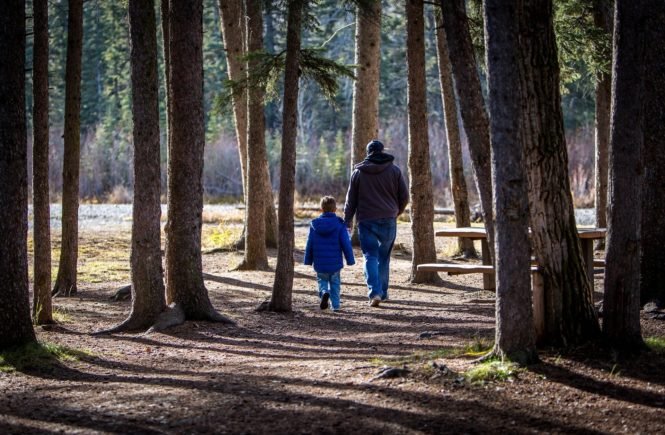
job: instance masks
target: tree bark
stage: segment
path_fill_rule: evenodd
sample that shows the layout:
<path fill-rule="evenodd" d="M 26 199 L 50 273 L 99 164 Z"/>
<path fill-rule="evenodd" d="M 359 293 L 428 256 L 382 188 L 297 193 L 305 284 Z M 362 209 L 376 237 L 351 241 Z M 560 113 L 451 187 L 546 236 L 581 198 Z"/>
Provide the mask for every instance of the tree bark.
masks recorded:
<path fill-rule="evenodd" d="M 184 312 L 184 318 L 194 320 L 229 321 L 214 310 L 203 282 L 202 272 L 201 239 L 203 195 L 202 177 L 204 144 L 205 140 L 203 105 L 202 20 L 202 0 L 170 0 L 168 19 L 170 78 L 168 91 L 172 114 L 169 145 L 169 161 L 166 258 L 167 262 L 167 303 L 173 303 Z"/>
<path fill-rule="evenodd" d="M 644 161 L 645 166 L 642 203 L 641 264 L 641 305 L 654 300 L 659 307 L 665 307 L 665 251 L 662 246 L 665 239 L 665 213 L 662 208 L 665 201 L 665 113 L 662 106 L 665 99 L 665 25 L 665 3 L 654 0 L 649 8 L 649 23 L 646 36 L 648 39 L 645 72 L 645 116 Z"/>
<path fill-rule="evenodd" d="M 595 101 L 595 201 L 596 227 L 604 229 L 607 225 L 607 208 L 608 154 L 610 126 L 611 104 L 611 72 L 603 72 L 598 74 L 596 78 Z M 593 0 L 593 14 L 595 26 L 610 35 L 612 34 L 612 2 L 608 0 Z M 605 245 L 604 240 L 599 240 L 596 244 L 596 249 L 603 249 Z"/>
<path fill-rule="evenodd" d="M 641 335 L 640 322 L 640 240 L 642 187 L 644 178 L 644 168 L 642 158 L 644 138 L 645 58 L 645 20 L 649 10 L 649 0 L 616 0 L 613 64 L 612 115 L 610 131 L 608 225 L 604 297 L 603 333 L 612 347 L 629 353 L 641 349 L 644 345 Z"/>
<path fill-rule="evenodd" d="M 245 247 L 243 263 L 237 268 L 243 270 L 264 270 L 268 268 L 268 264 L 265 240 L 266 229 L 265 212 L 268 200 L 263 179 L 266 173 L 267 165 L 265 138 L 264 91 L 261 85 L 251 85 L 247 92 L 247 187 L 245 217 Z M 246 0 L 246 11 L 248 19 L 247 30 L 247 52 L 255 52 L 263 49 L 263 26 L 261 0 Z M 257 68 L 257 61 L 247 61 L 247 71 Z"/>
<path fill-rule="evenodd" d="M 246 18 L 244 0 L 219 0 L 221 29 L 226 55 L 228 76 L 231 81 L 241 81 L 247 77 L 246 64 L 242 57 L 246 54 Z M 235 130 L 241 168 L 243 202 L 247 205 L 247 93 L 245 89 L 238 95 L 233 95 L 232 100 Z M 238 249 L 245 249 L 246 221 L 241 234 L 234 246 Z"/>
<path fill-rule="evenodd" d="M 83 27 L 83 21 L 82 0 L 69 0 L 67 44 L 67 55 L 65 77 L 65 113 L 64 136 L 63 180 L 62 203 L 62 228 L 61 235 L 62 239 L 58 272 L 53 293 L 62 296 L 71 296 L 77 292 L 78 225 L 79 189 L 80 139 L 81 72 Z"/>
<path fill-rule="evenodd" d="M 33 0 L 33 24 L 34 34 L 33 57 L 33 196 L 34 234 L 33 238 L 34 250 L 34 263 L 33 320 L 35 324 L 40 325 L 53 323 L 52 312 L 51 287 L 51 251 L 50 228 L 49 169 L 49 124 L 48 61 L 49 55 L 48 4 L 47 0 Z"/>
<path fill-rule="evenodd" d="M 601 73 L 597 78 L 595 94 L 596 98 L 595 107 L 595 183 L 596 187 L 595 198 L 595 211 L 596 215 L 595 224 L 597 228 L 606 228 L 607 224 L 607 199 L 608 165 L 609 125 L 610 120 L 611 98 L 611 74 Z M 597 243 L 598 248 L 604 247 L 604 240 Z"/>
<path fill-rule="evenodd" d="M 520 0 L 484 0 L 484 14 L 489 92 L 490 125 L 495 212 L 496 292 L 496 330 L 493 354 L 523 364 L 537 363 L 536 341 L 533 316 L 530 280 L 530 260 L 528 230 L 527 182 L 523 162 L 523 152 L 520 134 L 520 109 L 523 97 L 520 80 L 519 60 L 518 7 Z"/>
<path fill-rule="evenodd" d="M 219 0 L 219 5 L 221 20 L 221 29 L 226 53 L 227 67 L 229 79 L 233 81 L 240 81 L 246 78 L 246 62 L 242 59 L 246 52 L 244 44 L 246 33 L 244 0 Z M 243 193 L 246 202 L 247 176 L 246 171 L 247 163 L 247 93 L 244 89 L 241 94 L 232 96 L 232 100 L 236 137 L 241 167 Z"/>
<path fill-rule="evenodd" d="M 27 246 L 28 220 L 28 192 L 26 123 L 25 104 L 25 1 L 17 0 L 10 0 L 3 3 L 3 12 L 0 16 L 0 105 L 0 235 L 0 300 L 0 350 L 35 341 L 35 336 L 30 316 Z"/>
<path fill-rule="evenodd" d="M 521 54 L 520 58 L 522 89 L 525 93 L 522 106 L 522 122 L 521 129 L 529 187 L 528 191 L 532 246 L 544 281 L 545 321 L 544 342 L 556 346 L 566 346 L 587 341 L 598 336 L 599 328 L 593 305 L 591 284 L 586 273 L 576 226 L 568 174 L 568 159 L 564 133 L 559 84 L 559 69 L 556 43 L 553 25 L 552 0 L 524 0 L 520 24 Z"/>
<path fill-rule="evenodd" d="M 352 140 L 350 174 L 355 165 L 364 160 L 366 153 L 366 145 L 372 140 L 378 138 L 379 122 L 379 92 L 381 55 L 380 51 L 381 41 L 381 0 L 370 0 L 356 7 L 355 59 L 356 73 L 353 90 L 352 111 Z M 360 246 L 356 221 L 351 239 L 354 246 Z"/>
<path fill-rule="evenodd" d="M 423 0 L 406 0 L 407 63 L 408 87 L 407 97 L 408 109 L 408 141 L 409 157 L 408 155 L 411 224 L 413 247 L 410 281 L 414 283 L 432 283 L 441 282 L 437 272 L 426 272 L 416 270 L 419 264 L 436 262 L 436 255 L 433 223 L 434 213 L 428 131 L 425 66 L 424 21 L 424 7 Z"/>
<path fill-rule="evenodd" d="M 165 133 L 167 146 L 167 162 L 170 141 L 171 113 L 171 102 L 169 98 L 168 91 L 170 84 L 170 70 L 169 29 L 169 21 L 168 17 L 169 5 L 170 0 L 160 0 L 160 12 L 162 35 L 162 40 L 164 64 L 165 86 L 166 91 L 165 94 L 166 118 L 166 129 Z"/>
<path fill-rule="evenodd" d="M 457 94 L 459 98 L 461 116 L 466 134 L 469 142 L 469 148 L 474 170 L 477 188 L 479 194 L 484 222 L 488 237 L 488 244 L 493 252 L 494 239 L 493 210 L 492 212 L 491 155 L 489 133 L 489 124 L 484 102 L 469 29 L 464 0 L 441 0 L 444 27 Z M 495 257 L 491 252 L 492 259 Z"/>
<path fill-rule="evenodd" d="M 354 165 L 362 161 L 365 157 L 366 152 L 365 147 L 372 140 L 378 138 L 379 120 L 379 93 L 381 29 L 381 2 L 377 0 L 370 0 L 365 7 L 356 7 L 355 57 L 356 71 L 356 80 L 354 81 L 352 111 L 353 115 L 352 128 L 351 172 Z"/>
<path fill-rule="evenodd" d="M 276 42 L 277 30 L 275 22 L 281 20 L 281 16 L 277 21 L 274 13 L 277 11 L 277 14 L 281 15 L 281 11 L 280 4 L 268 1 L 264 3 L 265 9 L 264 17 L 265 19 L 265 29 L 264 48 L 270 53 L 275 53 L 277 45 Z M 276 130 L 280 127 L 280 122 L 278 110 L 278 102 L 273 100 L 267 102 L 266 106 L 266 127 L 268 131 L 272 132 Z M 277 237 L 276 228 L 277 230 L 277 224 L 276 213 L 274 225 L 275 231 L 275 237 Z M 275 239 L 275 246 L 276 248 L 277 239 Z M 274 199 L 273 201 L 273 210 L 274 208 Z"/>
<path fill-rule="evenodd" d="M 244 5 L 243 0 L 232 0 L 228 1 L 220 0 L 219 4 L 222 30 L 227 57 L 227 66 L 230 80 L 241 81 L 246 77 L 246 62 L 241 58 L 246 54 L 245 45 L 246 31 Z M 243 91 L 240 95 L 233 97 L 233 106 L 236 135 L 241 166 L 242 185 L 244 201 L 247 205 L 247 92 Z M 277 247 L 277 218 L 274 203 L 269 169 L 266 161 L 264 177 L 262 177 L 263 187 L 266 193 L 265 224 L 266 228 L 265 243 L 267 247 Z M 245 245 L 246 225 L 240 240 L 236 245 L 242 249 Z"/>
<path fill-rule="evenodd" d="M 448 148 L 450 182 L 454 208 L 456 227 L 470 227 L 470 210 L 462 156 L 462 151 L 457 114 L 457 105 L 455 98 L 450 61 L 445 33 L 443 29 L 443 21 L 440 13 L 436 13 L 437 58 L 438 62 L 440 84 Z M 465 258 L 476 258 L 477 254 L 472 240 L 467 238 L 458 238 L 458 253 L 463 254 Z"/>
<path fill-rule="evenodd" d="M 167 174 L 166 178 L 167 186 L 167 202 L 168 204 L 169 176 L 170 153 L 171 147 L 171 132 L 173 115 L 172 114 L 172 103 L 169 91 L 171 84 L 171 59 L 169 46 L 170 42 L 169 18 L 170 0 L 160 0 L 160 13 L 162 36 L 164 67 L 165 93 L 164 97 L 165 101 L 165 131 Z M 168 256 L 164 255 L 164 264 L 165 270 L 169 270 L 168 261 Z M 168 237 L 166 237 L 164 250 L 164 254 L 169 250 L 168 246 L 169 242 Z M 165 285 L 168 289 L 168 274 L 164 274 Z M 167 226 L 163 229 L 167 234 L 168 218 L 168 209 L 167 212 Z"/>
<path fill-rule="evenodd" d="M 266 155 L 266 162 L 264 166 L 264 176 L 261 178 L 264 184 L 263 188 L 265 197 L 265 243 L 267 248 L 277 248 L 278 242 L 278 237 L 277 232 L 278 226 L 278 222 L 271 180 L 269 167 Z"/>
<path fill-rule="evenodd" d="M 267 308 L 272 311 L 288 312 L 292 310 L 292 295 L 294 272 L 294 202 L 296 151 L 299 82 L 299 59 L 300 55 L 303 8 L 303 0 L 289 0 L 288 7 L 286 53 L 284 76 L 282 136 L 281 176 L 279 195 L 279 236 L 277 262 L 273 287 L 272 295 Z"/>
<path fill-rule="evenodd" d="M 119 330 L 133 330 L 146 329 L 155 324 L 159 316 L 166 307 L 161 254 L 160 227 L 161 206 L 160 201 L 160 140 L 159 123 L 156 24 L 153 0 L 129 0 L 130 53 L 131 67 L 133 126 L 134 148 L 134 191 L 131 258 L 132 284 L 132 308 L 128 318 L 114 329 Z"/>

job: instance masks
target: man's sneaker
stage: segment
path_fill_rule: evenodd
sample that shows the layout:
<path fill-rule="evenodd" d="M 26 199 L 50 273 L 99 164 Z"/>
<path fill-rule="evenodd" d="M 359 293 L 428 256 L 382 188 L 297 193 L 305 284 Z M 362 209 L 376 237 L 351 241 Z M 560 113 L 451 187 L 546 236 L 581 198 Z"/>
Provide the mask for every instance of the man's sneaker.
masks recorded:
<path fill-rule="evenodd" d="M 328 293 L 324 293 L 321 299 L 320 305 L 320 309 L 323 310 L 327 309 L 329 304 L 328 303 L 330 296 L 330 294 Z"/>
<path fill-rule="evenodd" d="M 370 306 L 374 307 L 378 307 L 380 304 L 381 300 L 379 296 L 374 296 L 374 297 L 370 299 L 369 304 Z"/>

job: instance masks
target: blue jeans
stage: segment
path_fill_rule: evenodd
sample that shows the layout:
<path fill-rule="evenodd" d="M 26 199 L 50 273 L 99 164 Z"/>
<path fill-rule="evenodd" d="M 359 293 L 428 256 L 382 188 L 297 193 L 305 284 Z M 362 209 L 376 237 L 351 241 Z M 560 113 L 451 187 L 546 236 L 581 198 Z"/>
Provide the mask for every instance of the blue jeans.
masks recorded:
<path fill-rule="evenodd" d="M 317 280 L 319 288 L 319 298 L 321 298 L 324 293 L 329 293 L 331 305 L 333 310 L 336 310 L 340 308 L 340 292 L 341 282 L 340 271 L 332 273 L 317 273 Z"/>
<path fill-rule="evenodd" d="M 388 299 L 389 273 L 390 257 L 396 236 L 397 224 L 394 218 L 367 220 L 359 222 L 358 227 L 361 249 L 365 259 L 364 270 L 368 291 L 368 297 L 371 299 L 377 296 L 384 300 Z"/>

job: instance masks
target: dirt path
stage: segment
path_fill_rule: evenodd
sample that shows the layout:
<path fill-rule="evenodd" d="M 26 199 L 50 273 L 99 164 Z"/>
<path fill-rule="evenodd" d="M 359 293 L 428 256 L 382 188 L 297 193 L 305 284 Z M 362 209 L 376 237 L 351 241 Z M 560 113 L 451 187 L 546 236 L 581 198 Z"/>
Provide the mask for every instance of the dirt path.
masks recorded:
<path fill-rule="evenodd" d="M 480 277 L 444 277 L 443 287 L 406 284 L 410 258 L 398 251 L 394 258 L 390 301 L 375 309 L 367 306 L 361 265 L 343 270 L 342 312 L 319 311 L 312 270 L 297 264 L 293 314 L 255 313 L 254 308 L 269 296 L 273 275 L 268 272 L 254 273 L 229 271 L 242 259 L 240 253 L 217 253 L 204 256 L 204 270 L 215 277 L 206 282 L 215 306 L 238 322 L 238 327 L 190 322 L 164 334 L 93 337 L 89 333 L 121 321 L 129 310 L 129 302 L 108 302 L 114 289 L 127 281 L 126 261 L 116 258 L 96 274 L 113 278 L 113 282 L 85 282 L 79 298 L 55 301 L 58 311 L 67 321 L 53 330 L 39 330 L 39 339 L 89 352 L 77 361 L 66 361 L 48 369 L 0 374 L 0 433 L 64 432 L 71 433 L 358 433 L 614 432 L 665 432 L 665 357 L 652 354 L 630 363 L 616 365 L 599 351 L 595 358 L 570 354 L 541 353 L 542 363 L 513 375 L 511 381 L 472 385 L 460 377 L 471 365 L 470 357 L 456 356 L 465 347 L 488 343 L 493 338 L 494 316 L 493 293 L 479 292 Z M 128 236 L 84 234 L 82 249 L 90 249 L 84 272 L 96 261 L 92 247 L 126 246 Z M 383 364 L 402 368 L 404 363 L 410 372 L 394 379 L 373 379 Z M 643 318 L 645 336 L 665 336 L 662 322 Z M 398 242 L 408 247 L 408 225 L 400 225 Z M 298 247 L 304 245 L 304 228 L 298 227 Z M 430 338 L 418 338 L 422 331 L 442 332 Z M 441 243 L 439 253 L 449 248 Z"/>

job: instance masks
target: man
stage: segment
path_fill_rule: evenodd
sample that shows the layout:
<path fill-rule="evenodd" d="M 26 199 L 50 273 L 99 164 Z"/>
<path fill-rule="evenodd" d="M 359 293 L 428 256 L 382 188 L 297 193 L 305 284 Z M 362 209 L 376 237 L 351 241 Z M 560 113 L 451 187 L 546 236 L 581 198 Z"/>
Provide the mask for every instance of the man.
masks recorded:
<path fill-rule="evenodd" d="M 354 167 L 347 193 L 344 211 L 344 220 L 348 230 L 351 231 L 355 214 L 357 220 L 361 249 L 365 258 L 364 270 L 368 289 L 369 304 L 373 307 L 378 307 L 380 302 L 388 299 L 389 269 L 390 257 L 396 235 L 396 218 L 404 211 L 409 198 L 407 185 L 399 168 L 393 164 L 394 156 L 384 153 L 384 146 L 379 140 L 372 140 L 366 147 L 367 157 Z"/>

